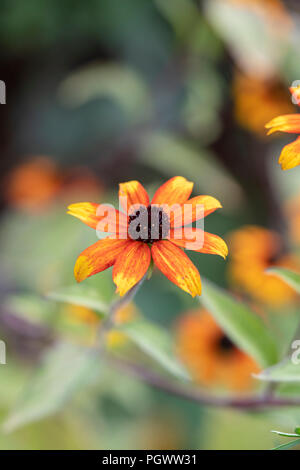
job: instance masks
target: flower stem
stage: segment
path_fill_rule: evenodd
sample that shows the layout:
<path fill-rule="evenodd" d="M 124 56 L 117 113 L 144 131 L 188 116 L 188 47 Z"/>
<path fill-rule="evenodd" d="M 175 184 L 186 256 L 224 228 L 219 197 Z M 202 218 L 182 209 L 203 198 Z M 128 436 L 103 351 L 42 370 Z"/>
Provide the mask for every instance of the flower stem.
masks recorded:
<path fill-rule="evenodd" d="M 180 398 L 195 402 L 203 406 L 209 406 L 233 408 L 244 410 L 254 409 L 254 410 L 274 407 L 293 406 L 300 406 L 300 397 L 278 397 L 273 395 L 249 396 L 238 397 L 232 396 L 215 396 L 209 393 L 206 393 L 196 388 L 191 388 L 167 379 L 161 375 L 153 371 L 146 369 L 140 365 L 115 356 L 105 356 L 109 363 L 121 370 L 157 389 L 174 395 Z"/>

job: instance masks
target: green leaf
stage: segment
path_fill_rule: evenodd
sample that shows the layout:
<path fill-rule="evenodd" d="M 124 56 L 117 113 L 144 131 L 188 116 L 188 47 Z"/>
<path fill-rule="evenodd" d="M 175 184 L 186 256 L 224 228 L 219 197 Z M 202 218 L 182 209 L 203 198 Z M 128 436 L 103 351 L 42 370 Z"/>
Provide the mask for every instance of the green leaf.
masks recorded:
<path fill-rule="evenodd" d="M 300 435 L 300 427 L 296 427 L 294 431 L 296 434 Z"/>
<path fill-rule="evenodd" d="M 295 433 L 287 433 L 279 431 L 273 430 L 271 432 L 278 435 L 286 437 L 292 437 L 299 438 L 299 433 L 293 434 Z"/>
<path fill-rule="evenodd" d="M 272 449 L 273 450 L 286 450 L 290 448 L 294 447 L 298 445 L 300 445 L 300 439 L 297 439 L 295 440 L 285 444 L 283 444 Z"/>
<path fill-rule="evenodd" d="M 145 354 L 146 354 L 156 361 L 170 373 L 181 379 L 189 379 L 189 376 L 183 365 L 177 360 L 174 354 L 174 349 L 171 337 L 165 329 L 153 323 L 151 323 L 145 320 L 139 320 L 123 325 L 119 329 L 124 332 Z"/>
<path fill-rule="evenodd" d="M 41 365 L 33 375 L 22 392 L 20 397 L 10 415 L 4 424 L 4 431 L 10 432 L 22 426 L 50 415 L 60 410 L 71 398 L 76 391 L 91 380 L 98 362 L 96 355 L 90 350 L 70 344 L 59 343 L 53 348 L 47 352 Z"/>
<path fill-rule="evenodd" d="M 207 309 L 215 318 L 221 327 L 236 344 L 239 348 L 254 358 L 263 367 L 276 363 L 278 355 L 277 348 L 273 338 L 261 319 L 244 304 L 234 298 L 228 293 L 205 280 L 203 284 L 203 291 L 202 295 L 199 299 Z"/>
<path fill-rule="evenodd" d="M 195 184 L 194 190 L 204 191 L 204 193 L 213 194 L 216 198 L 220 198 L 225 207 L 234 207 L 241 196 L 241 189 L 224 167 L 220 165 L 212 153 L 205 149 L 199 149 L 190 144 L 190 142 L 182 139 L 178 139 L 175 135 L 169 133 L 155 132 L 144 134 L 140 154 L 143 163 L 157 170 L 168 177 L 170 176 L 170 168 L 172 168 L 172 174 L 184 174 L 186 178 L 190 178 Z"/>
<path fill-rule="evenodd" d="M 257 378 L 264 381 L 275 382 L 300 382 L 300 368 L 299 364 L 294 364 L 289 357 L 283 361 L 275 365 L 264 370 L 255 376 Z"/>
<path fill-rule="evenodd" d="M 267 273 L 275 275 L 285 282 L 298 293 L 300 294 L 300 274 L 285 268 L 277 268 L 273 267 L 275 268 L 271 268 L 266 271 Z"/>
<path fill-rule="evenodd" d="M 46 297 L 51 300 L 68 303 L 85 307 L 89 308 L 93 310 L 101 316 L 105 316 L 108 310 L 108 306 L 103 300 L 98 291 L 89 287 L 82 285 L 76 285 L 72 286 L 69 286 L 53 292 L 50 292 Z"/>
<path fill-rule="evenodd" d="M 151 110 L 151 102 L 147 87 L 142 78 L 134 69 L 117 63 L 106 63 L 94 62 L 78 69 L 71 73 L 62 83 L 59 88 L 59 97 L 65 104 L 74 107 L 80 106 L 91 100 L 105 96 L 109 97 L 117 102 L 134 122 L 150 114 Z"/>

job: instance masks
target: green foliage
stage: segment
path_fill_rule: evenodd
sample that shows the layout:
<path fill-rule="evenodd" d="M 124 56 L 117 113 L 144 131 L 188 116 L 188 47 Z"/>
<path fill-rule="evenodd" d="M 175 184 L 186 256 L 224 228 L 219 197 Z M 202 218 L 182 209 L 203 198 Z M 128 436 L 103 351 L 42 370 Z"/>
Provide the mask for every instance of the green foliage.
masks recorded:
<path fill-rule="evenodd" d="M 263 321 L 243 303 L 237 300 L 228 293 L 206 280 L 203 284 L 203 290 L 202 295 L 199 300 L 215 318 L 222 328 L 233 341 L 245 352 L 251 356 L 262 366 L 267 366 L 276 363 L 278 358 L 278 354 L 275 342 L 269 331 Z"/>
<path fill-rule="evenodd" d="M 125 332 L 128 337 L 146 354 L 156 361 L 159 365 L 175 376 L 181 379 L 188 379 L 188 374 L 183 366 L 176 358 L 174 354 L 174 348 L 172 339 L 170 333 L 162 327 L 143 319 L 128 323 L 119 328 L 121 331 Z"/>
<path fill-rule="evenodd" d="M 300 382 L 300 369 L 299 364 L 294 364 L 291 360 L 291 358 L 287 358 L 282 362 L 264 370 L 255 376 L 262 381 L 275 382 Z"/>
<path fill-rule="evenodd" d="M 75 392 L 88 383 L 90 383 L 93 376 L 97 375 L 99 371 L 99 362 L 95 355 L 94 351 L 70 344 L 58 343 L 46 353 L 42 364 L 28 381 L 14 407 L 4 424 L 5 431 L 10 432 L 15 430 L 20 427 L 48 416 L 56 412 L 66 405 Z"/>
<path fill-rule="evenodd" d="M 105 316 L 107 312 L 108 307 L 107 303 L 103 301 L 103 299 L 98 290 L 94 289 L 84 283 L 79 285 L 75 285 L 64 288 L 51 292 L 47 295 L 47 299 L 59 302 L 63 302 L 84 307 L 91 309 L 101 317 Z"/>
<path fill-rule="evenodd" d="M 288 443 L 280 445 L 272 449 L 275 450 L 286 450 L 296 446 L 300 445 L 300 428 L 295 428 L 295 432 L 293 433 L 287 433 L 279 431 L 274 431 L 276 430 L 270 431 L 280 436 L 288 437 L 297 438 L 296 440 L 288 442 Z"/>

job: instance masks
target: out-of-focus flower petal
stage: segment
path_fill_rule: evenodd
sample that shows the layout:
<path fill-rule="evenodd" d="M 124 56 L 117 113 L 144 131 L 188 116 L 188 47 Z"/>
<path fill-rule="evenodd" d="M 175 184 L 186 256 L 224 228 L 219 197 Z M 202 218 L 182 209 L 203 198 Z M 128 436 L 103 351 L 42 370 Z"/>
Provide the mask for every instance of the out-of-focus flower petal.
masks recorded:
<path fill-rule="evenodd" d="M 156 192 L 151 203 L 152 204 L 168 204 L 170 207 L 174 204 L 182 204 L 186 202 L 190 196 L 192 192 L 194 183 L 190 182 L 185 178 L 180 176 L 177 176 L 170 179 L 159 188 Z"/>
<path fill-rule="evenodd" d="M 153 259 L 154 262 L 161 272 L 172 282 L 178 286 L 183 290 L 193 296 L 201 295 L 201 281 L 199 272 L 192 262 L 183 251 L 168 240 L 162 240 L 154 243 L 151 250 Z"/>
<path fill-rule="evenodd" d="M 142 184 L 137 181 L 133 180 L 128 182 L 122 183 L 119 184 L 119 196 L 121 204 L 124 209 L 129 214 L 130 207 L 136 205 L 143 205 L 148 208 L 149 202 L 149 197 L 145 189 Z M 128 198 L 125 202 L 123 198 Z M 126 203 L 124 203 L 127 202 L 127 206 Z"/>
<path fill-rule="evenodd" d="M 281 166 L 283 170 L 286 170 L 291 169 L 299 165 L 300 163 L 300 137 L 298 137 L 295 141 L 287 145 L 282 149 L 280 157 L 278 162 Z"/>
<path fill-rule="evenodd" d="M 295 87 L 290 87 L 289 89 L 292 95 L 293 99 L 293 103 L 298 105 L 299 107 L 300 103 L 300 85 L 299 85 Z"/>
<path fill-rule="evenodd" d="M 300 133 L 300 114 L 289 114 L 287 115 L 277 116 L 265 125 L 265 126 L 268 130 L 269 128 L 268 135 L 278 131 L 289 133 Z"/>
<path fill-rule="evenodd" d="M 91 276 L 108 268 L 114 264 L 118 255 L 127 247 L 130 242 L 129 240 L 119 240 L 108 238 L 100 240 L 86 249 L 79 255 L 74 268 L 75 281 L 80 282 Z"/>
<path fill-rule="evenodd" d="M 113 270 L 113 280 L 117 287 L 117 292 L 122 296 L 136 284 L 139 282 L 146 273 L 150 264 L 151 256 L 150 248 L 146 243 L 135 241 L 131 241 L 129 245 L 122 252 L 117 258 Z"/>
<path fill-rule="evenodd" d="M 186 249 L 191 250 L 202 253 L 213 254 L 219 255 L 225 259 L 228 254 L 228 248 L 225 242 L 222 238 L 217 235 L 205 232 L 200 229 L 188 227 L 184 227 L 183 229 L 172 229 L 170 233 L 169 240 L 178 246 L 182 247 Z"/>
<path fill-rule="evenodd" d="M 180 227 L 191 223 L 201 218 L 205 217 L 216 210 L 222 207 L 221 203 L 214 197 L 205 195 L 200 195 L 202 196 L 197 196 L 188 200 L 177 208 L 170 214 L 170 227 Z"/>

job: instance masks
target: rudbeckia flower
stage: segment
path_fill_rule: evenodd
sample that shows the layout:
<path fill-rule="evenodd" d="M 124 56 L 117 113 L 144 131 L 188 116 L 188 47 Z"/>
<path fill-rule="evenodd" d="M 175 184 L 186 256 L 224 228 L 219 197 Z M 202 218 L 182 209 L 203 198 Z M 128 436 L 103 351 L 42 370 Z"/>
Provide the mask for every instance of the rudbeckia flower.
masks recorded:
<path fill-rule="evenodd" d="M 269 129 L 268 134 L 269 135 L 275 132 L 279 131 L 287 133 L 291 133 L 300 134 L 300 114 L 289 114 L 285 115 L 278 116 L 273 119 L 264 126 Z M 289 144 L 284 147 L 279 158 L 278 162 L 281 166 L 283 170 L 292 169 L 300 164 L 300 135 L 296 140 Z M 293 96 L 297 98 L 300 95 L 299 87 L 291 87 L 290 90 Z M 299 106 L 300 101 L 297 99 L 297 103 Z"/>
<path fill-rule="evenodd" d="M 264 124 L 277 115 L 293 112 L 293 105 L 288 100 L 287 90 L 277 80 L 265 80 L 236 71 L 233 84 L 234 109 L 235 117 L 239 124 L 246 129 L 259 135 L 264 136 Z M 264 105 L 260 106 L 262 102 Z"/>
<path fill-rule="evenodd" d="M 177 346 L 179 356 L 186 365 L 195 381 L 207 386 L 220 386 L 235 390 L 243 390 L 248 388 L 254 383 L 251 374 L 259 372 L 259 368 L 253 359 L 238 348 L 222 330 L 215 321 L 211 314 L 205 310 L 197 310 L 185 313 L 179 321 L 177 328 Z"/>
<path fill-rule="evenodd" d="M 209 196 L 200 196 L 189 199 L 194 185 L 182 177 L 177 176 L 170 179 L 157 190 L 151 202 L 145 188 L 137 181 L 132 181 L 120 184 L 119 193 L 120 205 L 123 211 L 117 211 L 105 205 L 99 205 L 88 202 L 73 204 L 68 207 L 68 213 L 78 218 L 87 225 L 95 229 L 110 233 L 107 237 L 98 241 L 80 254 L 76 262 L 74 270 L 75 278 L 79 282 L 93 275 L 113 266 L 113 280 L 117 287 L 117 292 L 122 296 L 143 278 L 149 267 L 152 259 L 157 268 L 172 282 L 192 296 L 201 295 L 201 282 L 198 270 L 181 248 L 191 249 L 202 253 L 217 254 L 225 258 L 228 251 L 226 244 L 220 237 L 203 231 L 199 228 L 185 227 L 200 217 L 204 217 L 222 206 L 219 201 Z M 141 224 L 141 212 L 147 218 L 145 226 Z M 202 241 L 201 246 L 193 242 L 197 239 Z M 176 208 L 168 212 L 169 207 Z M 200 214 L 198 207 L 202 209 Z"/>
<path fill-rule="evenodd" d="M 274 266 L 289 268 L 295 270 L 299 269 L 299 265 L 296 258 L 282 252 L 282 245 L 281 238 L 276 233 L 261 227 L 255 226 L 246 226 L 230 234 L 229 240 L 232 256 L 228 266 L 228 272 L 232 284 L 248 294 L 255 299 L 272 307 L 276 307 L 292 302 L 296 297 L 295 292 L 285 283 L 275 276 L 270 274 L 266 273 L 267 269 Z"/>

